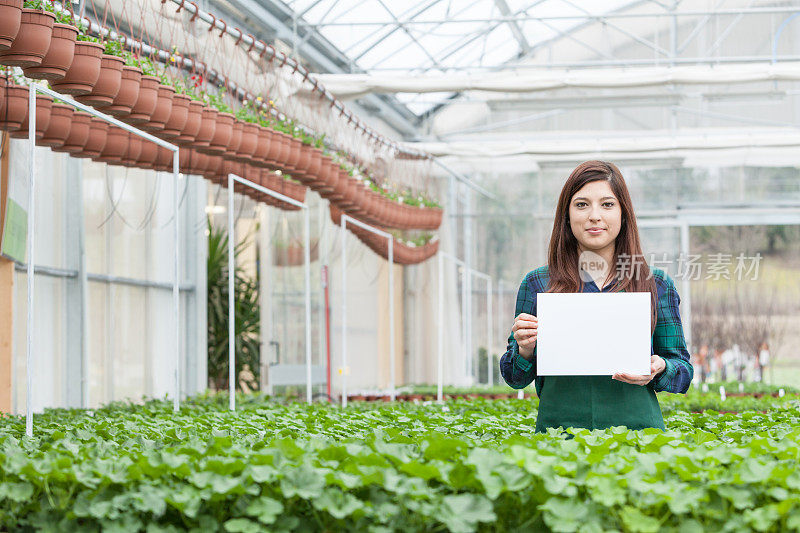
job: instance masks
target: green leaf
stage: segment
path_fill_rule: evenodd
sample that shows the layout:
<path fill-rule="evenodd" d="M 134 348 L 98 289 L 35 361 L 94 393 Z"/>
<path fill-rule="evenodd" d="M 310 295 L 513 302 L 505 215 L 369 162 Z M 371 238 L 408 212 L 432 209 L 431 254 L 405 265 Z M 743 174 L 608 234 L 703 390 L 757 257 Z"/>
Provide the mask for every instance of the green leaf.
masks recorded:
<path fill-rule="evenodd" d="M 257 523 L 245 518 L 236 518 L 228 520 L 224 523 L 224 530 L 230 533 L 259 533 L 262 531 L 262 527 Z"/>
<path fill-rule="evenodd" d="M 448 495 L 443 498 L 441 507 L 439 508 L 441 513 L 438 518 L 454 533 L 463 533 L 474 531 L 480 522 L 493 522 L 497 519 L 491 503 L 485 496 L 473 494 L 459 494 L 455 495 Z"/>
<path fill-rule="evenodd" d="M 14 482 L 7 481 L 0 483 L 0 500 L 4 499 L 8 499 L 15 502 L 24 502 L 32 497 L 34 490 L 34 486 L 27 482 Z"/>
<path fill-rule="evenodd" d="M 304 465 L 288 470 L 280 483 L 281 490 L 285 498 L 297 496 L 303 499 L 312 499 L 317 498 L 322 494 L 322 490 L 325 484 L 324 477 L 313 469 Z"/>
<path fill-rule="evenodd" d="M 543 517 L 545 522 L 553 531 L 566 533 L 578 531 L 590 514 L 590 507 L 586 503 L 565 498 L 557 497 L 551 497 L 545 503 L 540 505 L 538 509 L 543 512 Z"/>
<path fill-rule="evenodd" d="M 646 515 L 636 508 L 631 506 L 625 506 L 620 515 L 627 530 L 636 533 L 655 533 L 659 531 L 660 527 L 660 522 L 655 518 Z"/>
<path fill-rule="evenodd" d="M 271 525 L 275 520 L 283 511 L 284 508 L 281 502 L 265 496 L 261 496 L 260 498 L 250 503 L 245 512 L 250 516 L 256 517 L 263 525 Z"/>
<path fill-rule="evenodd" d="M 320 496 L 312 501 L 313 506 L 319 510 L 327 512 L 337 519 L 342 519 L 351 515 L 357 511 L 364 508 L 364 503 L 355 497 L 351 495 L 334 488 L 326 488 Z"/>

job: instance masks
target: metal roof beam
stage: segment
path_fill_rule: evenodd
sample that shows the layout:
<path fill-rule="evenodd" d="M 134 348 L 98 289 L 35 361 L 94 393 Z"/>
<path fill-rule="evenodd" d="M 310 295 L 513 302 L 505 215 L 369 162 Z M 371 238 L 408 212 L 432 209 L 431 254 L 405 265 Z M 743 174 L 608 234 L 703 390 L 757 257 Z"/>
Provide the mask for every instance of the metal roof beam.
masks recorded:
<path fill-rule="evenodd" d="M 363 99 L 377 109 L 376 114 L 404 137 L 414 137 L 417 132 L 416 116 L 399 103 L 395 104 L 374 94 L 366 95 Z M 277 37 L 289 43 L 293 42 L 296 38 L 303 39 L 308 36 L 295 33 L 289 25 L 276 15 L 269 7 L 277 8 L 273 2 L 266 3 L 253 0 L 234 0 L 234 4 L 240 9 L 246 12 L 265 27 L 274 31 Z M 297 52 L 319 67 L 324 71 L 335 73 L 350 73 L 348 70 L 318 49 L 315 45 L 309 42 L 299 42 L 297 48 Z M 313 29 L 305 28 L 305 32 L 315 32 Z M 291 12 L 286 19 L 291 21 Z"/>
<path fill-rule="evenodd" d="M 524 54 L 530 53 L 531 47 L 520 27 L 515 17 L 508 24 L 512 34 L 519 44 L 521 52 Z M 505 0 L 493 0 L 502 15 L 506 17 L 512 17 L 514 16 Z"/>
<path fill-rule="evenodd" d="M 613 13 L 594 15 L 590 17 L 586 15 L 564 15 L 544 16 L 518 15 L 473 19 L 440 19 L 418 20 L 410 19 L 397 21 L 402 25 L 415 26 L 455 23 L 504 23 L 526 21 L 540 21 L 579 20 L 588 18 L 599 19 L 649 19 L 675 16 L 680 17 L 727 16 L 769 14 L 792 14 L 797 12 L 798 7 L 765 7 L 763 8 L 728 9 L 714 11 L 702 10 L 695 10 L 655 13 Z M 348 27 L 357 26 L 391 26 L 397 24 L 391 20 L 385 21 L 355 21 L 309 24 L 310 27 L 318 28 L 340 26 Z"/>

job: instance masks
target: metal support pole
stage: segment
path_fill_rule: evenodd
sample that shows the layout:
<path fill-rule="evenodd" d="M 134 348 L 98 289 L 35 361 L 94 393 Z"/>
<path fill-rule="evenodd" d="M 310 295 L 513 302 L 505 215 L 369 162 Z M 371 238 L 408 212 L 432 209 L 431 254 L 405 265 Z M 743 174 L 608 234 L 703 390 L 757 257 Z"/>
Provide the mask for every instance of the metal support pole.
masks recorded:
<path fill-rule="evenodd" d="M 36 113 L 36 96 L 35 83 L 29 90 L 28 142 L 29 150 L 28 168 L 29 172 L 28 194 L 27 245 L 28 258 L 27 265 L 27 329 L 26 366 L 26 435 L 32 438 L 33 432 L 33 353 L 34 321 L 34 272 L 35 256 L 34 252 L 35 238 L 34 228 L 35 212 L 35 157 Z"/>
<path fill-rule="evenodd" d="M 388 298 L 389 302 L 390 340 L 390 398 L 393 402 L 396 398 L 395 367 L 395 336 L 394 307 L 393 262 L 393 237 L 388 240 L 388 265 L 389 271 L 388 275 L 389 293 Z"/>
<path fill-rule="evenodd" d="M 340 370 L 342 378 L 341 382 L 342 392 L 342 397 L 341 402 L 342 408 L 346 408 L 347 404 L 346 376 L 347 364 L 346 339 L 347 309 L 346 302 L 347 298 L 346 251 L 346 224 L 345 215 L 341 215 L 340 224 L 341 232 L 340 230 L 342 251 L 341 255 L 342 283 L 341 287 L 342 293 L 341 319 L 342 323 L 341 328 L 341 350 L 342 366 Z"/>
<path fill-rule="evenodd" d="M 306 348 L 306 379 L 307 377 L 306 398 L 308 403 L 312 403 L 312 382 L 311 367 L 312 363 L 311 344 L 311 299 L 310 295 L 311 291 L 310 254 L 310 219 L 309 210 L 307 207 L 304 211 L 304 241 L 305 295 L 305 320 L 306 326 L 305 330 L 306 334 L 305 338 Z"/>
<path fill-rule="evenodd" d="M 438 253 L 438 338 L 437 361 L 437 401 L 443 401 L 443 362 L 444 340 L 444 257 L 442 253 Z"/>
<path fill-rule="evenodd" d="M 177 149 L 173 152 L 173 226 L 174 252 L 173 290 L 173 314 L 175 337 L 175 363 L 173 408 L 174 412 L 178 412 L 180 408 L 180 360 L 181 356 L 180 347 L 180 297 L 179 288 L 180 274 L 179 235 L 179 193 L 178 189 L 179 171 L 179 153 Z"/>
<path fill-rule="evenodd" d="M 235 270 L 234 247 L 235 236 L 234 215 L 234 176 L 229 174 L 228 179 L 228 289 L 228 303 L 229 313 L 228 330 L 229 340 L 228 344 L 229 354 L 228 362 L 229 366 L 229 408 L 231 411 L 235 410 L 235 313 L 234 292 Z"/>

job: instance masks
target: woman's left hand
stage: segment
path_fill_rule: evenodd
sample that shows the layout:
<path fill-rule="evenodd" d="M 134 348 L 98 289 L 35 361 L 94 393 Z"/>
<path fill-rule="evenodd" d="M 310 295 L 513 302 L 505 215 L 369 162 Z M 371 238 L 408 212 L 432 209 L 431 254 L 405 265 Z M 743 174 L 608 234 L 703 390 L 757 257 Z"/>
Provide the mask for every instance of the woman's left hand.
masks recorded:
<path fill-rule="evenodd" d="M 647 385 L 653 378 L 664 370 L 666 366 L 664 359 L 657 355 L 651 355 L 651 371 L 650 375 L 635 375 L 623 373 L 617 373 L 612 376 L 612 379 L 618 380 L 627 383 L 637 385 Z"/>

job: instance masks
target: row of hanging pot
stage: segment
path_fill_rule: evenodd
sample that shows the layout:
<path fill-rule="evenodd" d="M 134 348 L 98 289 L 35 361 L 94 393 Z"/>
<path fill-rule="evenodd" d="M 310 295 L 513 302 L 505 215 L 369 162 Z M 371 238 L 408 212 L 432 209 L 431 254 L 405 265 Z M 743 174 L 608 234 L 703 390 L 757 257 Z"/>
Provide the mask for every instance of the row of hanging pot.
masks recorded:
<path fill-rule="evenodd" d="M 393 263 L 407 265 L 420 263 L 432 257 L 438 252 L 439 240 L 433 240 L 421 246 L 410 246 L 393 237 L 392 252 Z M 362 242 L 376 253 L 385 259 L 389 260 L 389 242 L 387 238 L 365 229 L 355 224 L 347 224 L 346 228 Z M 330 209 L 331 220 L 338 226 L 341 222 L 342 210 L 331 204 Z M 389 228 L 377 228 L 385 231 Z"/>
<path fill-rule="evenodd" d="M 47 80 L 54 90 L 181 147 L 181 170 L 217 179 L 232 167 L 224 162 L 240 164 L 240 171 L 253 177 L 277 171 L 314 190 L 350 215 L 376 226 L 400 229 L 435 230 L 442 222 L 442 209 L 434 207 L 419 207 L 394 201 L 373 190 L 351 175 L 324 152 L 290 135 L 256 123 L 248 122 L 180 93 L 154 76 L 144 75 L 139 67 L 124 64 L 122 57 L 105 54 L 103 45 L 94 42 L 77 40 L 78 29 L 71 25 L 55 23 L 53 14 L 42 10 L 20 9 L 20 26 L 13 32 L 14 20 L 6 13 L 15 9 L 16 0 L 3 0 L 0 6 L 0 64 L 22 68 L 26 77 Z M 44 95 L 37 96 L 37 135 L 40 144 L 114 164 L 171 170 L 171 152 L 148 142 L 139 142 L 122 130 Z M 25 85 L 16 85 L 11 76 L 1 76 L 0 127 L 17 137 L 27 136 L 28 90 Z M 85 133 L 92 151 L 78 146 Z M 103 136 L 112 138 L 97 152 Z M 296 183 L 284 179 L 294 194 Z"/>

